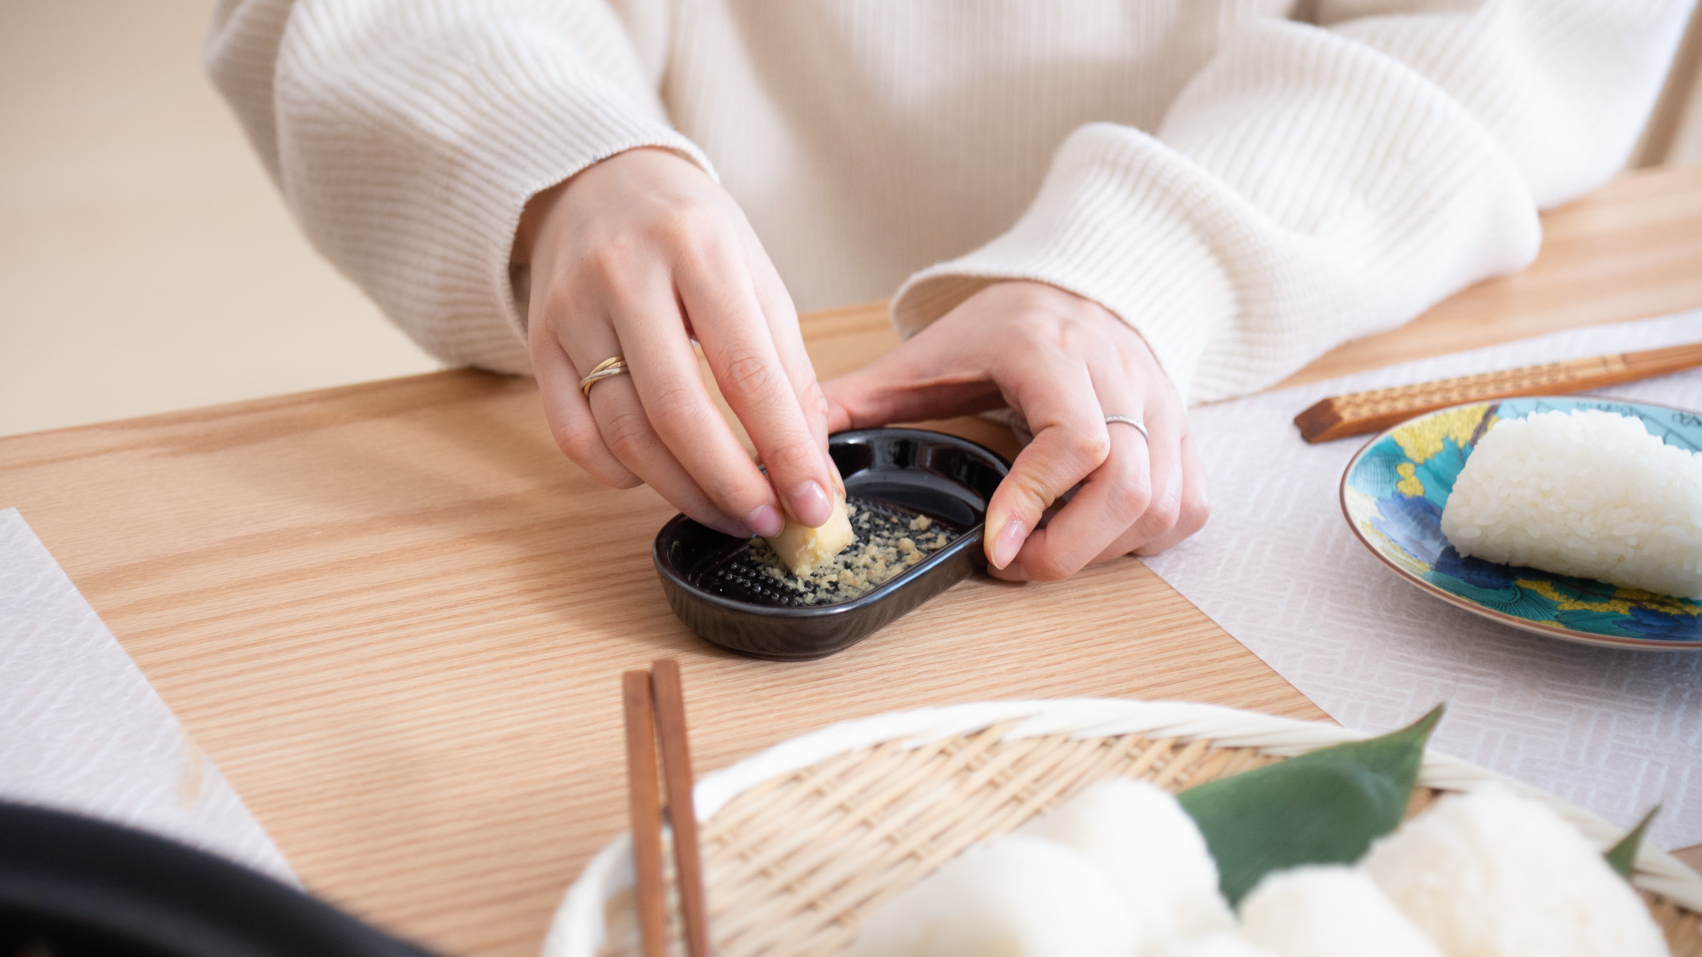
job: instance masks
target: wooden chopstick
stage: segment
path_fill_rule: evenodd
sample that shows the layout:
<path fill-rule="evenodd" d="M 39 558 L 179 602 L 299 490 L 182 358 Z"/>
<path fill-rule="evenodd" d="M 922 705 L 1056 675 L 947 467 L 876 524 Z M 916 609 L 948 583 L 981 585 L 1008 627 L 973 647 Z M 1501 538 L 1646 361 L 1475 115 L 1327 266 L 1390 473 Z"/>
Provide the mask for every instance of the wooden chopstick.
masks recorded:
<path fill-rule="evenodd" d="M 665 889 L 663 876 L 660 797 L 656 773 L 656 752 L 650 674 L 645 671 L 626 671 L 622 677 L 628 778 L 636 893 L 640 927 L 641 953 L 646 957 L 666 957 Z"/>
<path fill-rule="evenodd" d="M 1702 365 L 1702 343 L 1678 346 L 1522 367 L 1326 398 L 1300 413 L 1293 421 L 1309 444 L 1378 431 L 1423 413 L 1463 403 L 1522 396 L 1573 392 L 1672 373 Z"/>
<path fill-rule="evenodd" d="M 668 820 L 672 826 L 677 888 L 681 906 L 688 954 L 692 957 L 710 957 L 698 831 L 693 794 L 693 783 L 680 669 L 676 661 L 665 659 L 652 662 L 651 682 L 659 734 L 668 808 Z"/>
<path fill-rule="evenodd" d="M 657 735 L 661 741 L 661 762 L 673 835 L 677 888 L 689 957 L 709 957 L 707 917 L 682 685 L 678 662 L 666 658 L 653 663 L 650 671 L 623 672 L 623 695 L 635 879 L 643 957 L 665 957 L 667 950 L 666 897 L 661 844 L 662 817 L 657 772 Z"/>

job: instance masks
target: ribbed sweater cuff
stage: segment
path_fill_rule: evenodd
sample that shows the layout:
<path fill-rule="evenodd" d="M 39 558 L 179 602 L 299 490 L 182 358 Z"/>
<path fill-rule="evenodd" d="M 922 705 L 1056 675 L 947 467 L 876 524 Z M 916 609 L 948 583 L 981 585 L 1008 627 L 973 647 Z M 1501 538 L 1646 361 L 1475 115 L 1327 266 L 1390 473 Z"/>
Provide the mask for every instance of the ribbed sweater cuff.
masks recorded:
<path fill-rule="evenodd" d="M 1227 198 L 1196 166 L 1152 136 L 1109 124 L 1093 124 L 1077 130 L 1062 144 L 1036 200 L 1013 228 L 973 253 L 918 272 L 901 287 L 893 302 L 893 319 L 902 336 L 912 335 L 985 286 L 1004 279 L 1045 282 L 1103 305 L 1140 332 L 1182 396 L 1186 397 L 1212 336 L 1236 312 L 1233 282 L 1205 236 L 1201 217 L 1220 216 Z"/>
<path fill-rule="evenodd" d="M 605 158 L 638 147 L 663 147 L 688 158 L 713 175 L 711 164 L 695 145 L 670 127 L 654 104 L 642 102 L 593 67 L 574 45 L 548 31 L 502 23 L 460 29 L 452 18 L 375 53 L 373 37 L 340 21 L 304 23 L 280 67 L 280 115 L 290 118 L 280 142 L 286 191 L 319 245 L 362 284 L 392 318 L 431 352 L 446 360 L 510 372 L 529 371 L 522 309 L 517 308 L 510 266 L 514 235 L 524 206 L 532 196 Z"/>
<path fill-rule="evenodd" d="M 514 236 L 525 205 L 534 195 L 563 181 L 595 163 L 631 149 L 646 147 L 665 148 L 685 157 L 713 176 L 714 168 L 698 147 L 664 122 L 645 115 L 609 84 L 586 84 L 582 78 L 571 88 L 540 86 L 512 77 L 501 88 L 521 90 L 523 94 L 507 101 L 504 109 L 485 112 L 474 119 L 477 127 L 464 141 L 469 156 L 456 165 L 456 207 L 447 211 L 447 231 L 478 237 L 481 273 L 522 343 L 526 337 L 524 310 L 515 300 L 510 266 Z"/>

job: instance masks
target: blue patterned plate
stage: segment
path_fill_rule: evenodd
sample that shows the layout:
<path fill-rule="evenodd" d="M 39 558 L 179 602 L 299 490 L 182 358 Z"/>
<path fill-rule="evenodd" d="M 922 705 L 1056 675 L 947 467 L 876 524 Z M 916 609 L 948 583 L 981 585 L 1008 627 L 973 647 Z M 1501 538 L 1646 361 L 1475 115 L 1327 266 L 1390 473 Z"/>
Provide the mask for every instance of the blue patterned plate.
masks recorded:
<path fill-rule="evenodd" d="M 1443 506 L 1476 441 L 1494 422 L 1549 410 L 1600 409 L 1640 418 L 1651 432 L 1674 446 L 1702 452 L 1702 414 L 1673 408 L 1587 397 L 1534 397 L 1467 404 L 1419 416 L 1374 437 L 1349 463 L 1341 481 L 1341 504 L 1351 529 L 1369 550 L 1404 579 L 1447 602 L 1496 621 L 1529 631 L 1588 644 L 1625 648 L 1702 651 L 1702 602 L 1656 595 L 1644 591 L 1461 556 L 1448 542 L 1439 528 Z"/>

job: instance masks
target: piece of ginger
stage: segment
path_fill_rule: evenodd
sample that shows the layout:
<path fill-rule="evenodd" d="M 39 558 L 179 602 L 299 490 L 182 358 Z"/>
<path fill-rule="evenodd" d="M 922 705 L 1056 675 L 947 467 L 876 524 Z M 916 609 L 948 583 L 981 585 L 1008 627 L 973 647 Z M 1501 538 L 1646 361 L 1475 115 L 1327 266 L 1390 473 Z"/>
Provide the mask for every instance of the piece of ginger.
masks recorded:
<path fill-rule="evenodd" d="M 832 512 L 828 520 L 817 529 L 789 519 L 780 534 L 767 540 L 772 549 L 795 576 L 806 577 L 819 565 L 829 561 L 856 539 L 850 523 L 846 501 L 843 496 L 836 496 Z"/>

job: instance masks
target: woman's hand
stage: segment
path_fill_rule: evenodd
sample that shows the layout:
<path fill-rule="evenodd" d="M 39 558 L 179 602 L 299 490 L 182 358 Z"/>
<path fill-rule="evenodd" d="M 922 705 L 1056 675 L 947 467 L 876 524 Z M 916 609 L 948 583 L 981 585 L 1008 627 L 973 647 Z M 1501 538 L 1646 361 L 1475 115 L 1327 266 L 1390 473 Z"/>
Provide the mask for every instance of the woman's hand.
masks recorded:
<path fill-rule="evenodd" d="M 1200 465 L 1189 440 L 1184 406 L 1143 339 L 1108 310 L 1089 300 L 1041 283 L 1009 281 L 987 286 L 888 355 L 855 372 L 826 383 L 832 431 L 971 413 L 1007 405 L 1025 419 L 1034 436 L 989 502 L 985 548 L 995 576 L 1015 580 L 1058 580 L 1086 566 L 1129 553 L 1156 554 L 1201 529 L 1209 509 Z M 1079 482 L 1078 492 L 1041 528 L 1042 514 Z M 1114 414 L 1144 422 L 1149 438 L 1128 424 L 1106 422 Z"/>
<path fill-rule="evenodd" d="M 783 511 L 811 527 L 827 521 L 839 478 L 827 454 L 826 404 L 799 335 L 796 310 L 757 238 L 735 202 L 697 166 L 663 149 L 635 149 L 604 160 L 531 200 L 517 232 L 514 259 L 529 268 L 529 347 L 552 435 L 566 455 L 600 480 L 622 488 L 645 482 L 692 519 L 734 535 L 777 535 L 784 524 Z M 760 472 L 718 410 L 700 377 L 692 340 L 697 340 L 725 399 L 746 429 L 769 473 Z M 579 380 L 606 358 L 624 355 L 631 374 L 600 379 L 586 396 Z"/>

